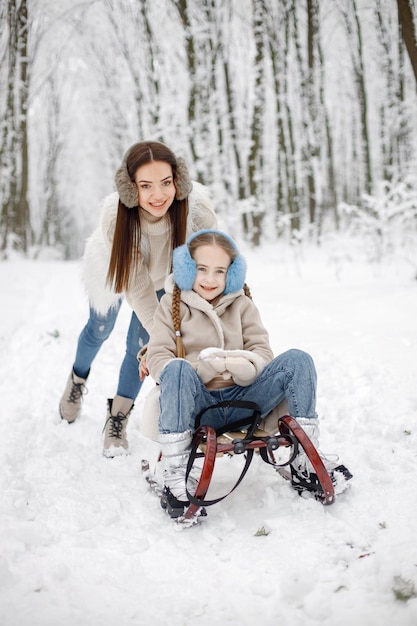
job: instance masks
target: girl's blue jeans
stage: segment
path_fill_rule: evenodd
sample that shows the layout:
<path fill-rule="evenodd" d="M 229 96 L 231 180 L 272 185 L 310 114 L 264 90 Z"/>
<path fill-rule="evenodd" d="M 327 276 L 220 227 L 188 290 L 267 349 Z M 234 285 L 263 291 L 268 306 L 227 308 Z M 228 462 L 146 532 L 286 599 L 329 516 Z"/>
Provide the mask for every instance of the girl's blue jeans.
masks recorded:
<path fill-rule="evenodd" d="M 88 321 L 78 339 L 76 354 L 73 369 L 77 376 L 84 378 L 88 376 L 92 363 L 104 342 L 110 335 L 113 329 L 122 303 L 121 298 L 115 306 L 109 309 L 105 315 L 98 314 L 91 306 Z M 127 334 L 125 355 L 120 370 L 117 391 L 117 395 L 135 400 L 142 385 L 139 375 L 137 356 L 138 350 L 149 342 L 149 334 L 133 311 Z M 162 297 L 164 290 L 159 290 L 157 294 L 158 300 Z"/>
<path fill-rule="evenodd" d="M 217 390 L 208 390 L 203 383 L 189 362 L 176 358 L 165 366 L 160 377 L 160 406 L 159 429 L 161 433 L 182 432 L 194 429 L 196 416 L 204 409 L 223 401 L 240 400 L 255 402 L 260 406 L 262 418 L 269 414 L 285 397 L 292 417 L 315 418 L 317 376 L 312 358 L 305 352 L 295 349 L 291 349 L 273 359 L 250 386 L 242 387 L 237 385 Z M 251 410 L 228 407 L 210 410 L 204 414 L 201 423 L 210 425 L 216 429 L 251 414 Z"/>

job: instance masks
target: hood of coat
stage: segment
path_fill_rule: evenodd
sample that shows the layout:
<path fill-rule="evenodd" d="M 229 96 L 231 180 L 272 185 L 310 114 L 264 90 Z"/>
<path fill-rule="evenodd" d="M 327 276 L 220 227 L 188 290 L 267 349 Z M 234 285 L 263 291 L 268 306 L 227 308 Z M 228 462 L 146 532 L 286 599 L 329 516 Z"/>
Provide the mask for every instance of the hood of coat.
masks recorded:
<path fill-rule="evenodd" d="M 214 344 L 221 348 L 225 348 L 225 341 L 224 330 L 222 322 L 222 317 L 225 312 L 239 297 L 244 296 L 244 292 L 242 288 L 241 290 L 222 295 L 219 299 L 216 299 L 215 306 L 192 290 L 188 291 L 181 291 L 181 302 L 191 309 L 204 313 L 211 321 L 216 331 L 219 344 Z M 165 281 L 165 292 L 172 296 L 174 285 L 174 281 L 173 274 L 170 274 Z"/>

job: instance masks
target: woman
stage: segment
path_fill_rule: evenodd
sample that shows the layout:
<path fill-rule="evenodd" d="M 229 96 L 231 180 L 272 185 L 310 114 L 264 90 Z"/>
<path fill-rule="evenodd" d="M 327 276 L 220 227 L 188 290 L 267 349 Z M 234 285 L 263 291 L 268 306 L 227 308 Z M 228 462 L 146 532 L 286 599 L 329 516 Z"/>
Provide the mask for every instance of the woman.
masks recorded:
<path fill-rule="evenodd" d="M 127 152 L 115 176 L 117 191 L 104 199 L 100 224 L 87 242 L 83 260 L 84 279 L 89 299 L 90 311 L 89 319 L 79 337 L 75 359 L 59 407 L 61 417 L 71 424 L 80 414 L 82 398 L 92 363 L 100 348 L 112 331 L 124 296 L 133 310 L 126 342 L 126 353 L 120 370 L 117 392 L 114 398 L 107 401 L 107 415 L 104 430 L 104 455 L 110 457 L 128 452 L 126 428 L 130 414 L 142 383 L 138 376 L 137 357 L 138 349 L 147 343 L 158 301 L 163 293 L 164 280 L 171 270 L 172 249 L 183 243 L 191 233 L 203 228 L 211 228 L 217 226 L 217 219 L 204 187 L 190 180 L 186 164 L 165 145 L 159 142 L 145 141 L 133 145 Z"/>
<path fill-rule="evenodd" d="M 159 385 L 160 394 L 159 437 L 162 451 L 164 490 L 161 502 L 171 517 L 181 517 L 189 503 L 186 496 L 185 476 L 196 416 L 204 409 L 224 401 L 250 401 L 259 404 L 264 419 L 285 399 L 291 415 L 300 423 L 316 447 L 318 447 L 318 421 L 316 411 L 316 373 L 312 357 L 301 350 L 292 349 L 274 358 L 266 331 L 245 282 L 246 265 L 233 240 L 227 234 L 211 229 L 206 229 L 192 235 L 186 243 L 173 252 L 173 277 L 167 277 L 165 294 L 159 304 L 146 354 L 147 366 L 152 377 Z M 304 452 L 300 451 L 291 466 L 292 486 L 299 491 L 317 491 L 320 484 Z M 210 425 L 217 428 L 241 418 L 240 409 L 228 407 L 210 410 Z M 322 458 L 340 493 L 351 474 L 345 467 Z"/>

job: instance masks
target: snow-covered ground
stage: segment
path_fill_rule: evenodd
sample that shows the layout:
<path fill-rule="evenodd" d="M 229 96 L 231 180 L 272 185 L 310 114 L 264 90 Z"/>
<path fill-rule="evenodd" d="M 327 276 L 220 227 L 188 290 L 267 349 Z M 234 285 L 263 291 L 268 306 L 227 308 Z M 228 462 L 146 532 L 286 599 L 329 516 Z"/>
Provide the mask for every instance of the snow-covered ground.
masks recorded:
<path fill-rule="evenodd" d="M 88 314 L 77 262 L 11 260 L 0 264 L 0 288 L 3 295 L 0 319 L 1 490 L 0 513 L 0 622 L 2 626 L 156 626 L 271 625 L 290 626 L 415 626 L 417 622 L 417 284 L 412 267 L 399 259 L 372 266 L 339 244 L 299 253 L 278 244 L 245 253 L 249 264 L 248 280 L 277 354 L 293 346 L 311 352 L 319 374 L 318 407 L 322 428 L 321 449 L 337 453 L 354 475 L 351 488 L 330 507 L 299 497 L 282 478 L 256 457 L 245 480 L 229 498 L 210 508 L 202 524 L 179 533 L 140 477 L 140 460 L 147 456 L 154 464 L 159 447 L 139 433 L 144 393 L 139 396 L 129 427 L 131 455 L 109 460 L 102 456 L 101 433 L 104 423 L 106 398 L 114 395 L 130 310 L 124 304 L 113 334 L 97 357 L 90 376 L 81 418 L 71 426 L 58 419 L 58 402 L 73 360 L 76 340 Z M 220 459 L 220 474 L 227 475 L 238 459 Z"/>

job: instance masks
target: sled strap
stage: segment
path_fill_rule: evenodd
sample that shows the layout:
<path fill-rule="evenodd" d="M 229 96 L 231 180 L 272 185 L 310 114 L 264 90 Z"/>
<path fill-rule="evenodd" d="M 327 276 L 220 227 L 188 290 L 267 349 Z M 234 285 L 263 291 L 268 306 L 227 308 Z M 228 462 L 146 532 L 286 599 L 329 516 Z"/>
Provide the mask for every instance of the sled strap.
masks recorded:
<path fill-rule="evenodd" d="M 198 414 L 195 421 L 196 427 L 193 439 L 191 452 L 188 460 L 185 481 L 187 486 L 188 478 L 197 455 L 198 448 L 204 436 L 213 433 L 214 429 L 206 425 L 200 425 L 202 416 L 211 409 L 224 408 L 232 408 L 249 409 L 253 411 L 251 415 L 223 426 L 215 431 L 215 438 L 228 431 L 241 430 L 244 426 L 248 427 L 247 433 L 241 442 L 252 439 L 253 434 L 260 424 L 262 420 L 261 415 L 261 410 L 258 404 L 248 401 L 231 400 L 221 402 L 206 408 Z M 210 468 L 206 473 L 205 471 L 206 463 L 204 463 L 196 494 L 202 491 L 201 496 L 191 495 L 186 486 L 187 497 L 192 504 L 199 506 L 210 506 L 219 502 L 224 499 L 234 491 L 243 479 L 247 472 L 253 458 L 254 450 L 249 448 L 245 449 L 246 457 L 244 466 L 238 479 L 230 491 L 226 494 L 218 498 L 211 500 L 203 500 L 208 489 L 214 467 L 216 455 L 216 448 L 210 448 L 205 453 L 213 458 L 206 459 Z"/>
<path fill-rule="evenodd" d="M 271 465 L 275 468 L 285 467 L 292 464 L 297 456 L 299 451 L 299 445 L 298 440 L 293 434 L 289 434 L 284 436 L 288 440 L 288 445 L 292 447 L 292 451 L 289 459 L 283 463 L 276 463 L 272 456 L 273 461 L 270 459 L 269 454 L 273 455 L 273 451 L 278 448 L 278 444 L 274 445 L 273 440 L 276 438 L 273 436 L 266 438 L 260 438 L 260 441 L 265 441 L 266 444 L 265 447 L 259 447 L 259 453 L 261 457 L 264 462 Z"/>
<path fill-rule="evenodd" d="M 252 415 L 246 417 L 227 424 L 216 430 L 216 435 L 219 436 L 224 433 L 229 431 L 240 430 L 245 426 L 249 426 L 245 439 L 250 438 L 259 426 L 262 420 L 261 415 L 261 410 L 258 404 L 250 401 L 231 400 L 229 401 L 223 401 L 205 408 L 197 416 L 195 422 L 195 431 L 200 427 L 202 416 L 209 410 L 221 408 L 234 408 L 249 409 L 253 411 Z"/>
<path fill-rule="evenodd" d="M 187 497 L 190 503 L 200 507 L 213 505 L 221 501 L 231 494 L 238 486 L 246 474 L 253 458 L 254 449 L 247 449 L 246 454 L 245 463 L 241 473 L 238 479 L 232 488 L 224 495 L 212 500 L 205 500 L 204 498 L 209 486 L 216 456 L 216 450 L 214 450 L 212 459 L 207 459 L 211 468 L 208 475 L 205 471 L 205 464 L 203 467 L 199 483 L 197 487 L 196 494 L 200 491 L 200 485 L 203 492 L 201 496 L 193 495 L 189 492 L 187 486 L 188 478 L 197 455 L 198 446 L 201 440 L 201 431 L 209 430 L 214 431 L 210 426 L 202 425 L 196 432 L 193 440 L 192 449 L 189 458 L 186 471 L 186 476 L 185 480 Z"/>

